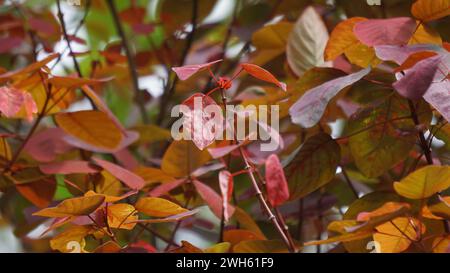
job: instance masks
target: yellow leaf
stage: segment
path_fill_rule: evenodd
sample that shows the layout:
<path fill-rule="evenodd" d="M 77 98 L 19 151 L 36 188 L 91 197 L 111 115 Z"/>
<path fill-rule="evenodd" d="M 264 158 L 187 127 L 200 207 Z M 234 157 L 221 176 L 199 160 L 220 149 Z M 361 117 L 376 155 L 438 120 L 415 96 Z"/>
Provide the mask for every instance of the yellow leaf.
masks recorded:
<path fill-rule="evenodd" d="M 260 65 L 264 65 L 264 64 L 285 52 L 286 48 L 287 42 L 289 35 L 293 28 L 293 24 L 286 22 L 278 22 L 280 23 L 268 25 L 263 27 L 257 31 L 252 35 L 252 43 L 257 49 L 255 56 L 252 57 L 252 63 Z"/>
<path fill-rule="evenodd" d="M 175 178 L 167 174 L 160 169 L 156 168 L 148 167 L 145 167 L 141 166 L 134 170 L 134 173 L 143 178 L 147 185 L 160 182 L 165 183 L 170 182 L 175 180 Z"/>
<path fill-rule="evenodd" d="M 233 251 L 233 252 L 238 253 L 285 253 L 289 252 L 284 242 L 277 240 L 250 240 L 248 241 L 243 241 L 234 246 Z"/>
<path fill-rule="evenodd" d="M 430 27 L 424 24 L 420 24 L 408 43 L 409 45 L 420 44 L 431 44 L 442 45 L 442 39 L 439 33 Z"/>
<path fill-rule="evenodd" d="M 203 250 L 204 253 L 226 253 L 230 250 L 231 244 L 227 242 L 223 242 L 214 245 Z"/>
<path fill-rule="evenodd" d="M 4 137 L 0 137 L 0 161 L 6 160 L 7 161 L 11 160 L 12 152 L 11 154 L 11 149 L 8 143 L 6 138 Z"/>
<path fill-rule="evenodd" d="M 169 130 L 164 129 L 155 125 L 139 125 L 132 128 L 132 130 L 139 132 L 139 138 L 137 142 L 132 145 L 137 145 L 153 143 L 155 142 L 167 140 L 171 138 L 171 134 Z"/>
<path fill-rule="evenodd" d="M 378 217 L 396 212 L 404 208 L 410 208 L 410 205 L 406 203 L 388 202 L 384 204 L 384 205 L 377 209 L 373 211 L 369 212 L 363 212 L 359 214 L 358 215 L 357 220 L 360 221 L 368 221 L 373 218 Z"/>
<path fill-rule="evenodd" d="M 238 229 L 234 229 L 232 230 L 228 230 L 224 231 L 223 237 L 223 241 L 228 242 L 233 246 L 241 242 L 241 241 L 258 240 L 262 240 L 266 239 L 265 237 L 248 230 Z"/>
<path fill-rule="evenodd" d="M 38 216 L 56 218 L 72 216 L 88 215 L 96 210 L 99 206 L 103 204 L 105 197 L 100 195 L 93 195 L 95 196 L 78 197 L 64 200 L 55 207 L 47 208 L 39 211 L 33 214 Z"/>
<path fill-rule="evenodd" d="M 420 235 L 418 232 L 419 228 L 424 234 L 425 230 L 425 226 L 415 219 L 411 218 L 404 217 L 400 217 L 376 227 L 377 232 L 373 236 L 374 240 L 380 244 L 380 251 L 383 253 L 399 253 L 405 251 L 410 246 L 412 242 L 418 239 Z"/>
<path fill-rule="evenodd" d="M 247 214 L 244 210 L 238 207 L 235 207 L 235 211 L 233 215 L 236 219 L 238 223 L 239 223 L 241 227 L 254 233 L 258 236 L 262 238 L 266 238 L 264 234 L 256 223 L 251 216 Z"/>
<path fill-rule="evenodd" d="M 450 166 L 426 166 L 410 174 L 399 182 L 394 182 L 394 188 L 399 195 L 412 199 L 422 199 L 427 198 L 450 187 Z"/>
<path fill-rule="evenodd" d="M 351 233 L 346 233 L 335 236 L 324 240 L 312 241 L 304 243 L 304 246 L 311 246 L 316 245 L 329 244 L 339 242 L 349 242 L 364 239 L 372 235 L 372 231 L 363 231 L 359 232 Z"/>
<path fill-rule="evenodd" d="M 412 6 L 411 12 L 414 17 L 424 22 L 426 22 L 439 19 L 450 15 L 450 0 L 417 0 Z"/>
<path fill-rule="evenodd" d="M 121 130 L 117 126 L 109 117 L 106 113 L 98 111 L 88 110 L 90 111 L 81 111 L 69 113 L 60 113 L 55 116 L 56 124 L 68 134 L 88 144 L 98 147 L 109 149 L 117 148 L 121 142 L 123 137 Z"/>
<path fill-rule="evenodd" d="M 189 210 L 185 209 L 178 205 L 165 199 L 153 197 L 145 197 L 140 199 L 139 199 L 135 206 L 138 211 L 150 216 L 157 217 L 166 217 L 183 213 Z"/>
<path fill-rule="evenodd" d="M 327 43 L 325 50 L 324 56 L 326 61 L 330 61 L 333 60 L 348 50 L 352 46 L 359 44 L 361 44 L 354 33 L 353 34 L 353 29 L 356 23 L 364 21 L 369 19 L 361 17 L 353 17 L 339 23 L 333 30 Z"/>
<path fill-rule="evenodd" d="M 197 148 L 191 141 L 183 140 L 178 141 L 173 141 L 169 147 L 166 151 L 163 157 L 161 167 L 162 171 L 170 175 L 177 177 L 182 177 L 188 175 L 196 169 L 200 167 L 211 159 L 209 152 L 206 149 L 202 151 Z"/>
<path fill-rule="evenodd" d="M 436 253 L 450 253 L 450 236 L 448 235 L 446 236 L 440 236 L 434 239 L 432 246 L 433 252 Z"/>
<path fill-rule="evenodd" d="M 109 241 L 97 247 L 94 251 L 94 253 L 118 253 L 121 249 L 121 248 L 118 244 L 113 241 Z"/>
<path fill-rule="evenodd" d="M 108 225 L 112 228 L 131 230 L 135 227 L 136 223 L 130 222 L 138 219 L 137 212 L 135 208 L 132 205 L 124 203 L 119 204 L 114 204 L 107 207 L 107 213 Z"/>
<path fill-rule="evenodd" d="M 84 239 L 87 235 L 91 233 L 91 229 L 87 226 L 72 226 L 72 227 L 59 234 L 50 240 L 50 246 L 53 250 L 57 250 L 64 253 L 82 253 L 86 251 L 84 249 L 85 245 L 85 239 Z"/>
<path fill-rule="evenodd" d="M 369 47 L 361 43 L 353 45 L 346 50 L 345 55 L 351 63 L 365 68 L 369 66 L 370 65 L 374 67 L 381 63 L 381 60 L 376 57 L 375 50 L 371 47 Z"/>
<path fill-rule="evenodd" d="M 446 196 L 446 197 L 435 198 L 431 198 L 428 203 L 427 206 L 428 209 L 431 214 L 440 218 L 450 219 L 450 196 Z"/>
<path fill-rule="evenodd" d="M 114 203 L 126 198 L 131 195 L 137 193 L 135 192 L 131 192 L 122 196 L 112 196 L 95 192 L 91 190 L 90 190 L 83 195 L 85 196 L 101 196 L 105 197 L 104 203 L 105 202 L 110 203 Z"/>

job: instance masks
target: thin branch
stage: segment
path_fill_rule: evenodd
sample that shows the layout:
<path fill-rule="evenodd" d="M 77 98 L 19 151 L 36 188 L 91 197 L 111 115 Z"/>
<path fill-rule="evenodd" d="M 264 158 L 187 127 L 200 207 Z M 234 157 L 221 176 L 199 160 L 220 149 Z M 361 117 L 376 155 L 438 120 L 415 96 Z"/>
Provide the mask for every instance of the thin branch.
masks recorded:
<path fill-rule="evenodd" d="M 430 148 L 428 145 L 426 140 L 422 131 L 419 131 L 418 134 L 421 146 L 422 149 L 426 158 L 428 164 L 431 165 L 433 164 L 433 161 Z M 420 121 L 419 121 L 415 106 L 414 105 L 413 101 L 409 100 L 408 101 L 409 106 L 411 113 L 411 117 L 413 121 L 416 126 L 420 125 Z"/>
<path fill-rule="evenodd" d="M 113 18 L 114 23 L 117 31 L 121 39 L 122 45 L 124 49 L 127 58 L 129 71 L 132 81 L 134 93 L 134 99 L 139 109 L 143 123 L 148 123 L 149 119 L 146 113 L 143 94 L 139 87 L 137 68 L 135 60 L 130 48 L 128 41 L 118 15 L 116 7 L 113 0 L 108 0 L 107 2 Z"/>
<path fill-rule="evenodd" d="M 277 218 L 273 213 L 265 199 L 260 187 L 255 177 L 254 168 L 252 167 L 244 150 L 240 145 L 239 150 L 240 155 L 244 162 L 245 168 L 248 172 L 247 173 L 251 181 L 253 187 L 256 193 L 256 195 L 261 205 L 263 210 L 268 217 L 269 221 L 271 221 L 282 238 L 282 239 L 288 248 L 290 252 L 296 252 L 296 248 L 292 241 L 288 237 L 284 232 L 283 225 L 279 222 Z M 227 100 L 223 89 L 220 89 L 222 98 L 223 106 L 226 110 Z M 235 142 L 236 140 L 236 133 L 234 132 Z"/>
<path fill-rule="evenodd" d="M 192 14 L 191 21 L 192 29 L 187 38 L 186 45 L 181 56 L 181 61 L 180 59 L 179 67 L 185 65 L 186 58 L 193 44 L 194 39 L 197 28 L 198 12 L 198 0 L 192 0 Z M 178 82 L 178 77 L 174 77 L 172 84 L 167 86 L 165 91 L 161 97 L 160 106 L 160 111 L 157 120 L 157 124 L 161 125 L 164 119 L 166 112 L 166 108 L 175 90 L 176 86 Z M 169 83 L 170 77 L 173 73 L 168 74 L 168 81 Z"/>
<path fill-rule="evenodd" d="M 67 46 L 67 47 L 72 58 L 75 69 L 79 78 L 83 78 L 82 72 L 71 45 L 71 42 L 69 37 L 64 19 L 64 16 L 61 9 L 60 0 L 55 1 L 57 4 L 58 16 L 62 30 L 64 39 L 66 40 Z M 82 90 L 82 91 L 85 96 L 89 101 L 93 109 L 97 108 L 95 104 L 91 98 Z M 60 54 L 58 58 L 62 58 L 62 54 Z"/>

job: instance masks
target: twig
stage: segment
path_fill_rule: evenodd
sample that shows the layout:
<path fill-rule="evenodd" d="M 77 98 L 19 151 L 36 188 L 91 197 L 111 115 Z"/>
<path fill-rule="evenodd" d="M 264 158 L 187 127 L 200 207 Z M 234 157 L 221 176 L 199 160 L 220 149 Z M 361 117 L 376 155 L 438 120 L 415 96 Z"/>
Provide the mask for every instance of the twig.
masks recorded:
<path fill-rule="evenodd" d="M 419 131 L 418 134 L 421 146 L 422 149 L 426 158 L 428 164 L 431 165 L 433 164 L 433 161 L 430 148 L 429 147 L 422 131 Z M 416 126 L 420 125 L 420 121 L 419 121 L 415 106 L 414 105 L 413 101 L 409 100 L 408 101 L 409 106 L 411 113 L 411 117 L 413 121 Z"/>
<path fill-rule="evenodd" d="M 124 49 L 127 58 L 129 71 L 132 81 L 134 93 L 134 99 L 139 109 L 143 123 L 148 123 L 149 119 L 146 113 L 144 102 L 145 102 L 142 92 L 139 87 L 137 68 L 135 60 L 133 56 L 126 36 L 118 15 L 116 7 L 113 0 L 108 0 L 107 2 L 112 15 L 115 26 L 118 33 L 121 39 L 122 45 Z"/>
<path fill-rule="evenodd" d="M 260 188 L 254 174 L 254 170 L 251 165 L 243 148 L 240 145 L 239 150 L 240 155 L 244 162 L 245 168 L 248 172 L 247 173 L 251 181 L 253 187 L 256 193 L 256 195 L 261 205 L 263 210 L 271 221 L 282 238 L 282 239 L 288 248 L 290 252 L 295 252 L 296 249 L 294 244 L 290 241 L 285 233 L 281 223 L 279 222 L 277 218 L 273 213 L 265 199 L 263 194 Z M 220 89 L 222 98 L 222 102 L 225 110 L 227 103 L 227 99 L 223 89 Z M 235 138 L 236 142 L 236 133 L 234 132 Z"/>
<path fill-rule="evenodd" d="M 55 1 L 57 4 L 58 16 L 61 26 L 64 38 L 66 40 L 67 46 L 68 49 L 73 61 L 75 69 L 79 78 L 83 78 L 82 72 L 78 62 L 72 48 L 71 44 L 64 19 L 64 16 L 61 9 L 60 0 Z M 93 109 L 96 109 L 96 106 L 92 99 L 82 90 L 82 91 L 85 96 L 89 101 Z M 62 58 L 62 54 L 60 54 L 59 58 Z"/>
<path fill-rule="evenodd" d="M 198 10 L 198 0 L 193 0 L 192 9 L 192 14 L 191 21 L 192 29 L 187 38 L 186 45 L 181 56 L 181 60 L 180 61 L 179 66 L 183 66 L 185 63 L 188 54 L 192 46 L 197 28 Z M 160 111 L 157 120 L 157 124 L 161 125 L 165 116 L 166 112 L 166 108 L 175 90 L 176 86 L 178 82 L 178 77 L 174 77 L 171 86 L 167 85 L 166 90 L 161 97 L 160 104 Z M 170 78 L 173 73 L 168 74 L 168 83 Z"/>
<path fill-rule="evenodd" d="M 77 61 L 72 48 L 69 37 L 67 31 L 66 25 L 64 20 L 64 16 L 61 9 L 60 0 L 56 0 L 58 12 L 58 17 L 60 22 L 64 38 L 66 40 L 68 48 L 74 64 L 75 69 L 79 77 L 82 78 L 82 74 L 78 61 Z"/>

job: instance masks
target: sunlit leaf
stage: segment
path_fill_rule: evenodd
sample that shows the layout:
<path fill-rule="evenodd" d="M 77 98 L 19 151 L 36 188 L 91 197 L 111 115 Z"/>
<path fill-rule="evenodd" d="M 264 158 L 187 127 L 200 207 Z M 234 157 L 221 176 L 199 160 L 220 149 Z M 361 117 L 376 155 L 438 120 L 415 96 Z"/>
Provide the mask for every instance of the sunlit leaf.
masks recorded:
<path fill-rule="evenodd" d="M 92 232 L 91 228 L 86 226 L 73 226 L 68 229 L 54 237 L 54 238 L 50 240 L 50 245 L 52 249 L 57 250 L 64 253 L 80 253 L 85 252 L 84 249 L 86 243 L 84 238 Z"/>
<path fill-rule="evenodd" d="M 435 20 L 450 15 L 450 0 L 418 0 L 412 5 L 411 12 L 414 17 L 425 22 Z"/>
<path fill-rule="evenodd" d="M 316 66 L 329 66 L 329 64 L 324 62 L 324 51 L 329 37 L 327 29 L 319 14 L 315 10 L 312 6 L 306 8 L 295 24 L 293 29 L 289 37 L 287 47 L 287 58 L 290 68 L 299 76 L 309 69 Z"/>
<path fill-rule="evenodd" d="M 113 149 L 118 147 L 123 137 L 122 133 L 115 124 L 105 113 L 98 111 L 77 111 L 79 112 L 66 113 L 62 113 L 55 115 L 56 124 L 68 134 L 86 143 L 103 148 Z"/>
<path fill-rule="evenodd" d="M 64 200 L 55 207 L 47 208 L 34 213 L 34 215 L 45 217 L 50 217 L 55 218 L 71 216 L 77 216 L 88 215 L 93 212 L 104 203 L 105 197 L 100 195 L 96 195 L 94 196 L 78 197 Z"/>
<path fill-rule="evenodd" d="M 422 225 L 419 221 L 413 218 L 400 217 L 393 220 L 377 227 L 376 230 L 378 231 L 373 236 L 374 240 L 380 244 L 380 251 L 383 253 L 397 253 L 402 252 L 410 246 L 412 242 L 418 240 L 420 235 L 417 230 L 419 229 L 419 225 Z M 425 230 L 423 226 L 421 228 L 424 233 Z"/>
<path fill-rule="evenodd" d="M 145 197 L 140 199 L 139 199 L 135 206 L 138 211 L 143 213 L 149 216 L 158 217 L 167 217 L 186 212 L 189 210 L 185 209 L 178 205 L 165 199 L 153 197 Z"/>
<path fill-rule="evenodd" d="M 107 216 L 107 219 L 109 227 L 114 228 L 121 229 L 132 230 L 136 224 L 130 222 L 138 219 L 137 212 L 135 208 L 129 204 L 121 203 L 123 204 L 115 204 L 107 206 L 106 212 Z"/>
<path fill-rule="evenodd" d="M 398 194 L 399 194 L 410 199 L 422 199 L 427 198 L 441 191 L 445 190 L 450 187 L 450 167 L 446 166 L 426 166 L 410 174 L 398 182 L 394 182 L 394 188 Z"/>

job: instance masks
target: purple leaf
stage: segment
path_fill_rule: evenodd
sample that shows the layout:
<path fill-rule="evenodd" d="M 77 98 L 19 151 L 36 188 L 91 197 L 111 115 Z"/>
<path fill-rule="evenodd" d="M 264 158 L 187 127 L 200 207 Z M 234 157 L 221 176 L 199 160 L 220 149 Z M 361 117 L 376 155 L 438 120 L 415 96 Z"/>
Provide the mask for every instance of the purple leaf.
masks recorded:
<path fill-rule="evenodd" d="M 384 61 L 394 61 L 399 65 L 403 64 L 410 55 L 417 52 L 426 51 L 431 51 L 441 53 L 445 50 L 435 45 L 425 44 L 416 44 L 418 45 L 404 46 L 397 46 L 387 45 L 375 46 L 376 56 L 380 59 Z"/>
<path fill-rule="evenodd" d="M 415 100 L 421 98 L 429 88 L 433 81 L 440 67 L 441 62 L 444 57 L 443 55 L 439 55 L 432 57 L 428 58 L 419 62 L 413 67 L 406 71 L 406 75 L 392 85 L 397 91 L 401 95 L 409 99 Z"/>
<path fill-rule="evenodd" d="M 438 83 L 433 83 L 425 94 L 424 99 L 429 103 L 450 123 L 450 80 L 447 79 L 443 81 Z"/>
<path fill-rule="evenodd" d="M 416 28 L 416 22 L 414 19 L 407 17 L 399 17 L 401 18 L 385 19 L 373 19 L 360 22 L 356 24 L 353 30 L 358 39 L 363 43 L 369 46 L 386 45 L 404 45 L 408 43 Z"/>
<path fill-rule="evenodd" d="M 372 69 L 369 67 L 358 72 L 329 81 L 306 92 L 297 102 L 293 104 L 289 110 L 291 116 L 292 122 L 306 128 L 312 127 L 319 122 L 330 100 L 334 98 L 342 89 L 358 81 L 368 74 Z"/>

